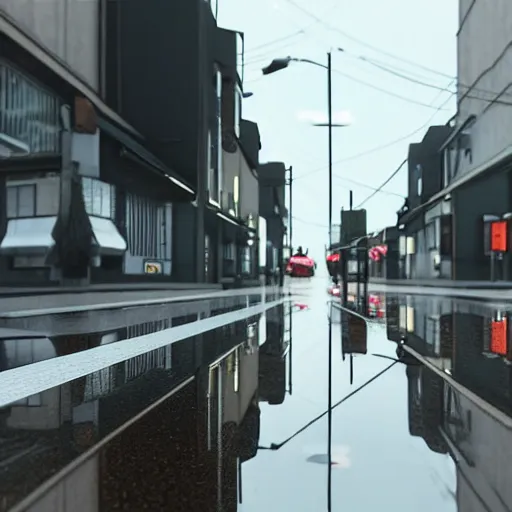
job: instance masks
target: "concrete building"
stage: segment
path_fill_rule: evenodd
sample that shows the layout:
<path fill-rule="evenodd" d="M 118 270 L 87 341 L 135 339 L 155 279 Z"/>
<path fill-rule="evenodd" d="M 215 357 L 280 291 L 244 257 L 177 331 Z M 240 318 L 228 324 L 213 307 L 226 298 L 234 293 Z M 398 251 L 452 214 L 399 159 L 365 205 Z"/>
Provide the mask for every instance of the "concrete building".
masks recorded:
<path fill-rule="evenodd" d="M 457 53 L 457 113 L 451 124 L 451 132 L 439 149 L 443 164 L 437 172 L 440 185 L 422 204 L 409 205 L 410 212 L 422 213 L 428 218 L 451 215 L 440 228 L 450 245 L 450 251 L 432 264 L 433 249 L 410 241 L 404 255 L 411 265 L 403 274 L 420 278 L 446 278 L 460 280 L 474 280 L 509 279 L 512 263 L 509 256 L 510 244 L 507 239 L 506 250 L 492 256 L 486 249 L 489 234 L 484 231 L 484 218 L 498 220 L 512 210 L 510 167 L 512 160 L 511 116 L 510 109 L 512 93 L 508 70 L 512 56 L 510 41 L 510 21 L 512 17 L 512 4 L 506 0 L 500 0 L 490 3 L 483 0 L 459 0 L 460 11 Z"/>
<path fill-rule="evenodd" d="M 443 185 L 442 180 L 444 163 L 441 148 L 452 132 L 452 127 L 447 126 L 430 126 L 421 142 L 409 145 L 408 162 L 408 192 L 404 206 L 398 213 L 400 268 L 400 276 L 404 278 L 417 279 L 443 278 L 452 279 L 451 237 L 452 233 L 451 201 L 443 198 L 431 203 L 431 198 L 441 191 Z"/>
<path fill-rule="evenodd" d="M 260 139 L 257 124 L 242 119 L 243 34 L 216 27 L 215 8 L 208 2 L 175 2 L 142 7 L 140 2 L 75 1 L 61 0 L 46 2 L 0 0 L 0 80 L 5 93 L 0 96 L 0 201 L 6 205 L 0 211 L 0 284 L 46 284 L 68 282 L 168 281 L 217 283 L 241 278 L 253 285 L 258 277 L 259 215 L 257 170 Z"/>
<path fill-rule="evenodd" d="M 259 205 L 260 215 L 266 219 L 267 225 L 267 253 L 266 257 L 267 265 L 266 271 L 267 275 L 276 275 L 279 271 L 283 271 L 283 252 L 285 240 L 287 232 L 287 219 L 288 213 L 285 204 L 286 170 L 284 162 L 268 162 L 259 166 L 258 173 L 260 190 L 259 193 Z"/>
<path fill-rule="evenodd" d="M 170 278 L 172 269 L 172 202 L 192 201 L 195 193 L 176 173 L 155 156 L 140 133 L 115 112 L 87 82 L 0 11 L 0 43 L 2 47 L 0 70 L 2 89 L 0 115 L 0 195 L 3 207 L 0 211 L 0 279 L 3 284 L 46 284 L 72 281 L 81 283 L 146 278 L 145 274 L 154 273 Z"/>
<path fill-rule="evenodd" d="M 243 33 L 217 27 L 215 8 L 210 2 L 178 0 L 171 2 L 154 2 L 144 6 L 137 0 L 122 1 L 107 4 L 107 33 L 112 35 L 113 49 L 107 56 L 107 75 L 111 76 L 107 97 L 122 115 L 141 130 L 156 153 L 169 166 L 173 166 L 197 193 L 195 203 L 183 203 L 173 207 L 174 226 L 173 247 L 174 279 L 180 281 L 222 282 L 243 275 L 249 280 L 257 277 L 257 257 L 258 207 L 253 198 L 258 196 L 256 173 L 260 141 L 257 124 L 242 121 L 243 81 Z"/>

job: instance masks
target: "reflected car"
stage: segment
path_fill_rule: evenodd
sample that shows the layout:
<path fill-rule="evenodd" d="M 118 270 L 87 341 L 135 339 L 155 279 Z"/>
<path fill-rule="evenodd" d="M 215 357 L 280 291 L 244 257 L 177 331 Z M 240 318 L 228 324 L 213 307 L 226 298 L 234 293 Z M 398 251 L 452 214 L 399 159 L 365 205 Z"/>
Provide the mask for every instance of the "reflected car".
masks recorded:
<path fill-rule="evenodd" d="M 316 264 L 314 260 L 305 254 L 304 256 L 292 256 L 289 261 L 286 268 L 286 274 L 292 277 L 313 277 L 315 274 Z"/>

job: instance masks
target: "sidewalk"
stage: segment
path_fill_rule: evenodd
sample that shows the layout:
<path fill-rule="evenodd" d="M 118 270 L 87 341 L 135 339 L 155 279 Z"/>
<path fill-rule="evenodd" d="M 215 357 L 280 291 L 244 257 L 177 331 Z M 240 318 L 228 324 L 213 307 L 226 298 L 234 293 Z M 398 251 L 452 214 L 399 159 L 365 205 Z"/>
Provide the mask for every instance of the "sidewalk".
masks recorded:
<path fill-rule="evenodd" d="M 489 290 L 493 289 L 500 290 L 512 290 L 512 281 L 459 281 L 443 279 L 396 279 L 374 278 L 370 278 L 370 283 L 375 284 L 382 284 L 392 286 L 408 286 L 433 287 L 463 289 L 472 289 L 477 290 L 482 289 Z"/>
<path fill-rule="evenodd" d="M 62 293 L 50 295 L 37 295 L 17 297 L 0 297 L 0 318 L 8 318 L 72 313 L 151 305 L 172 302 L 210 298 L 219 298 L 237 295 L 252 295 L 272 292 L 274 288 L 255 287 L 232 290 L 209 290 L 205 289 L 187 290 L 152 290 L 130 291 L 87 291 L 80 293 Z"/>
<path fill-rule="evenodd" d="M 378 282 L 371 280 L 368 288 L 370 292 L 379 293 L 385 293 L 397 295 L 416 295 L 433 296 L 456 299 L 474 300 L 480 302 L 493 303 L 498 305 L 512 301 L 512 288 L 466 288 L 461 286 L 455 287 L 437 285 L 413 284 L 404 283 L 400 281 L 382 280 Z"/>
<path fill-rule="evenodd" d="M 21 286 L 17 287 L 4 287 L 0 286 L 0 297 L 6 297 L 39 296 L 59 294 L 85 294 L 93 292 L 114 292 L 118 293 L 129 292 L 154 291 L 162 290 L 177 291 L 209 291 L 222 290 L 222 285 L 217 284 L 199 283 L 163 283 L 160 282 L 156 283 L 123 283 L 93 284 L 85 286 L 56 286 L 25 287 Z"/>

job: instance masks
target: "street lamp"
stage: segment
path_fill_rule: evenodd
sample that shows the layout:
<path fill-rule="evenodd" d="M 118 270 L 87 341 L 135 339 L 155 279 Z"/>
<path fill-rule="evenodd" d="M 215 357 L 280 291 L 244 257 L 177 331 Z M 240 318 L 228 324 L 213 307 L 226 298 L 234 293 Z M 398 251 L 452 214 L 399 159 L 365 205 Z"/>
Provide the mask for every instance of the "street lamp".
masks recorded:
<path fill-rule="evenodd" d="M 330 51 L 327 54 L 327 65 L 311 60 L 307 59 L 287 57 L 274 59 L 269 65 L 262 69 L 263 76 L 279 71 L 288 67 L 291 62 L 299 62 L 313 65 L 327 70 L 328 115 L 328 136 L 329 200 L 329 218 L 328 222 L 329 230 L 329 246 L 332 246 L 332 207 L 333 195 L 332 191 L 333 177 L 332 166 L 333 162 L 332 153 L 332 130 L 333 126 L 332 111 L 332 68 L 331 61 L 332 55 Z M 328 366 L 328 409 L 329 413 L 328 418 L 328 450 L 329 466 L 328 489 L 328 508 L 330 511 L 331 505 L 331 477 L 332 445 L 331 441 L 332 437 L 332 323 L 329 319 L 329 343 Z M 319 126 L 324 126 L 324 123 L 318 123 Z M 341 124 L 337 126 L 345 126 Z"/>
<path fill-rule="evenodd" d="M 328 126 L 328 167 L 329 171 L 328 175 L 329 185 L 329 217 L 328 221 L 329 233 L 329 246 L 332 246 L 332 209 L 333 195 L 332 191 L 333 181 L 333 172 L 332 167 L 333 163 L 332 152 L 332 127 L 342 127 L 348 125 L 341 123 L 333 123 L 332 100 L 332 67 L 331 62 L 332 54 L 329 50 L 327 54 L 327 65 L 309 59 L 288 57 L 275 59 L 267 66 L 262 69 L 263 75 L 268 75 L 286 68 L 293 62 L 310 64 L 327 70 L 328 108 L 328 119 L 327 123 L 314 123 L 315 126 Z M 338 51 L 342 51 L 340 48 Z"/>

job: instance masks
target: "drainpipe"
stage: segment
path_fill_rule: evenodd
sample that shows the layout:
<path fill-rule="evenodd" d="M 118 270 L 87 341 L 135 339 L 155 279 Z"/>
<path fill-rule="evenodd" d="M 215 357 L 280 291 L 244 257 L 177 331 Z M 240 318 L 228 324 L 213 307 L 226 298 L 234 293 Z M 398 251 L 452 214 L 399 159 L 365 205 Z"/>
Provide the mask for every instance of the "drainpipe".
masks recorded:
<path fill-rule="evenodd" d="M 201 5 L 199 7 L 199 16 L 198 45 L 199 53 L 197 61 L 198 69 L 198 114 L 197 123 L 198 131 L 197 138 L 198 142 L 197 153 L 197 194 L 196 201 L 197 205 L 196 218 L 196 270 L 195 274 L 196 282 L 201 283 L 205 282 L 205 224 L 204 220 L 205 214 L 206 190 L 206 156 L 205 149 L 210 150 L 206 147 L 207 128 L 206 95 L 208 88 L 201 85 L 209 82 L 205 78 L 205 70 L 207 67 L 204 62 L 205 58 L 205 30 L 203 30 L 205 22 L 204 8 L 210 4 Z"/>

